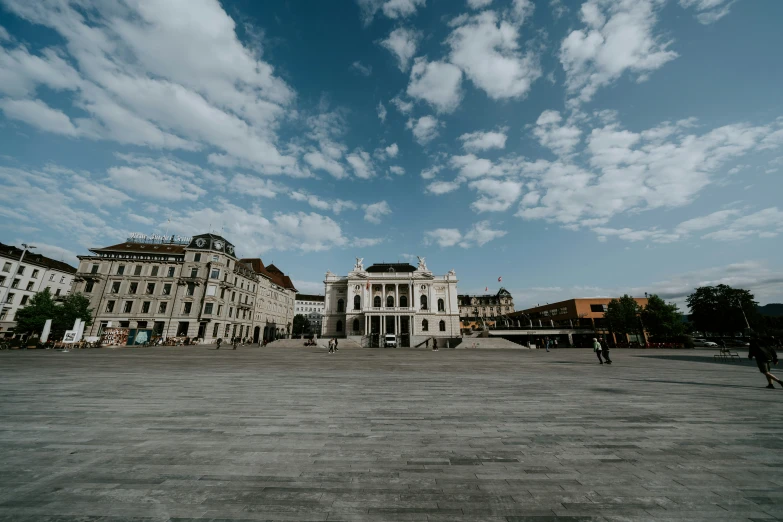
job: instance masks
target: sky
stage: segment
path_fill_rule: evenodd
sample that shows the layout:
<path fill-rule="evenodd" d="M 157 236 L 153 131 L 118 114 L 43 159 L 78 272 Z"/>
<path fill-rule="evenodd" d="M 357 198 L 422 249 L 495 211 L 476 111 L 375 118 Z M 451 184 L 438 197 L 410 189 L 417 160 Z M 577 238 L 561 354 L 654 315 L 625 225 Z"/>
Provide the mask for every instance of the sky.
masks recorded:
<path fill-rule="evenodd" d="M 309 1 L 123 0 L 0 0 L 0 242 L 35 244 L 41 253 L 76 264 L 76 255 L 123 241 L 131 232 L 190 235 L 213 231 L 235 244 L 240 257 L 260 257 L 289 273 L 301 292 L 322 293 L 325 271 L 347 275 L 356 260 L 414 262 L 421 255 L 436 275 L 456 269 L 460 293 L 494 293 L 501 285 L 513 293 L 517 309 L 575 297 L 657 294 L 680 305 L 695 286 L 723 283 L 752 290 L 760 303 L 783 302 L 783 99 L 782 2 L 775 0 L 359 0 Z"/>

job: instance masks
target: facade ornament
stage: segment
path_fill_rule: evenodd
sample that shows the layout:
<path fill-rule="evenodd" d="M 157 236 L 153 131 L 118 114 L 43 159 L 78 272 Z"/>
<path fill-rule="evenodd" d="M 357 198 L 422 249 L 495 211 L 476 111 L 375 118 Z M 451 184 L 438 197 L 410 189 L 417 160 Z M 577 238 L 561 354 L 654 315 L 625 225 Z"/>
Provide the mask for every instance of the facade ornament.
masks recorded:
<path fill-rule="evenodd" d="M 364 270 L 363 265 L 363 258 L 356 257 L 356 263 L 354 267 L 354 270 L 357 271 L 362 271 Z"/>
<path fill-rule="evenodd" d="M 448 273 L 448 275 L 453 276 L 457 275 L 456 274 L 455 269 L 451 269 Z"/>
<path fill-rule="evenodd" d="M 418 260 L 418 265 L 417 269 L 420 270 L 426 271 L 427 269 L 425 257 L 417 256 Z"/>

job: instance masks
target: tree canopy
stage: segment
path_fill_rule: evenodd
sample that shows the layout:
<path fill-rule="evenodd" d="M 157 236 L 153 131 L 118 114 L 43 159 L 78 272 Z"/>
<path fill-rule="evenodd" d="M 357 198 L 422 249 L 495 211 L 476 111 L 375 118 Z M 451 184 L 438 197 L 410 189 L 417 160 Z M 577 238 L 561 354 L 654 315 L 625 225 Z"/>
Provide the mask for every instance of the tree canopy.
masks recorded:
<path fill-rule="evenodd" d="M 681 314 L 676 304 L 667 303 L 657 295 L 653 294 L 648 297 L 648 301 L 641 313 L 641 317 L 644 327 L 649 333 L 651 337 L 657 341 L 673 340 L 680 336 L 684 333 L 684 326 L 682 321 Z"/>
<path fill-rule="evenodd" d="M 310 328 L 310 324 L 308 320 L 305 316 L 301 314 L 296 314 L 293 319 L 293 335 L 301 335 L 309 332 Z"/>
<path fill-rule="evenodd" d="M 748 290 L 736 289 L 724 284 L 714 286 L 706 286 L 697 288 L 686 300 L 691 312 L 691 319 L 697 331 L 715 333 L 724 335 L 744 331 L 747 327 L 745 316 L 751 327 L 758 324 L 757 302 L 755 302 L 754 297 Z"/>
<path fill-rule="evenodd" d="M 56 302 L 47 288 L 33 296 L 25 307 L 18 311 L 15 318 L 17 324 L 15 329 L 16 333 L 41 334 L 47 319 L 52 319 L 52 324 L 50 332 L 50 338 L 57 339 L 61 338 L 67 330 L 71 328 L 77 318 L 84 320 L 87 325 L 91 324 L 92 311 L 89 307 L 89 299 L 81 294 L 70 294 L 64 297 L 60 303 Z"/>
<path fill-rule="evenodd" d="M 639 321 L 639 316 L 641 312 L 641 308 L 637 302 L 631 297 L 626 294 L 619 299 L 612 299 L 609 303 L 604 317 L 608 323 L 611 331 L 621 334 L 627 334 L 636 333 L 641 330 L 641 325 Z"/>

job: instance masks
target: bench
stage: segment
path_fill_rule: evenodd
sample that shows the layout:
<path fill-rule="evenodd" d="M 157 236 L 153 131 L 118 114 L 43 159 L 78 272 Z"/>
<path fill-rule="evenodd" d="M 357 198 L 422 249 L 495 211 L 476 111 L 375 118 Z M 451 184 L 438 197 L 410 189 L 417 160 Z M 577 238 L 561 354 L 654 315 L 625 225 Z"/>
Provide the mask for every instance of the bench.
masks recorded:
<path fill-rule="evenodd" d="M 714 358 L 719 358 L 724 359 L 728 358 L 732 360 L 736 357 L 739 362 L 740 358 L 737 352 L 732 350 L 730 347 L 721 347 L 718 353 L 714 355 Z"/>

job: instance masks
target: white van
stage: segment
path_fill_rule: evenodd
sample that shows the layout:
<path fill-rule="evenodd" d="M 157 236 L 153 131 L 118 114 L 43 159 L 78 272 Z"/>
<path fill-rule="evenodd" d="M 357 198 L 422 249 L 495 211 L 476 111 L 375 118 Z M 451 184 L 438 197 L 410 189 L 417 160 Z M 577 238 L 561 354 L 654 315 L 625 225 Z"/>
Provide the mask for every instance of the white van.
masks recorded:
<path fill-rule="evenodd" d="M 384 338 L 384 347 L 388 347 L 395 348 L 397 347 L 396 336 L 393 334 L 386 334 Z"/>

